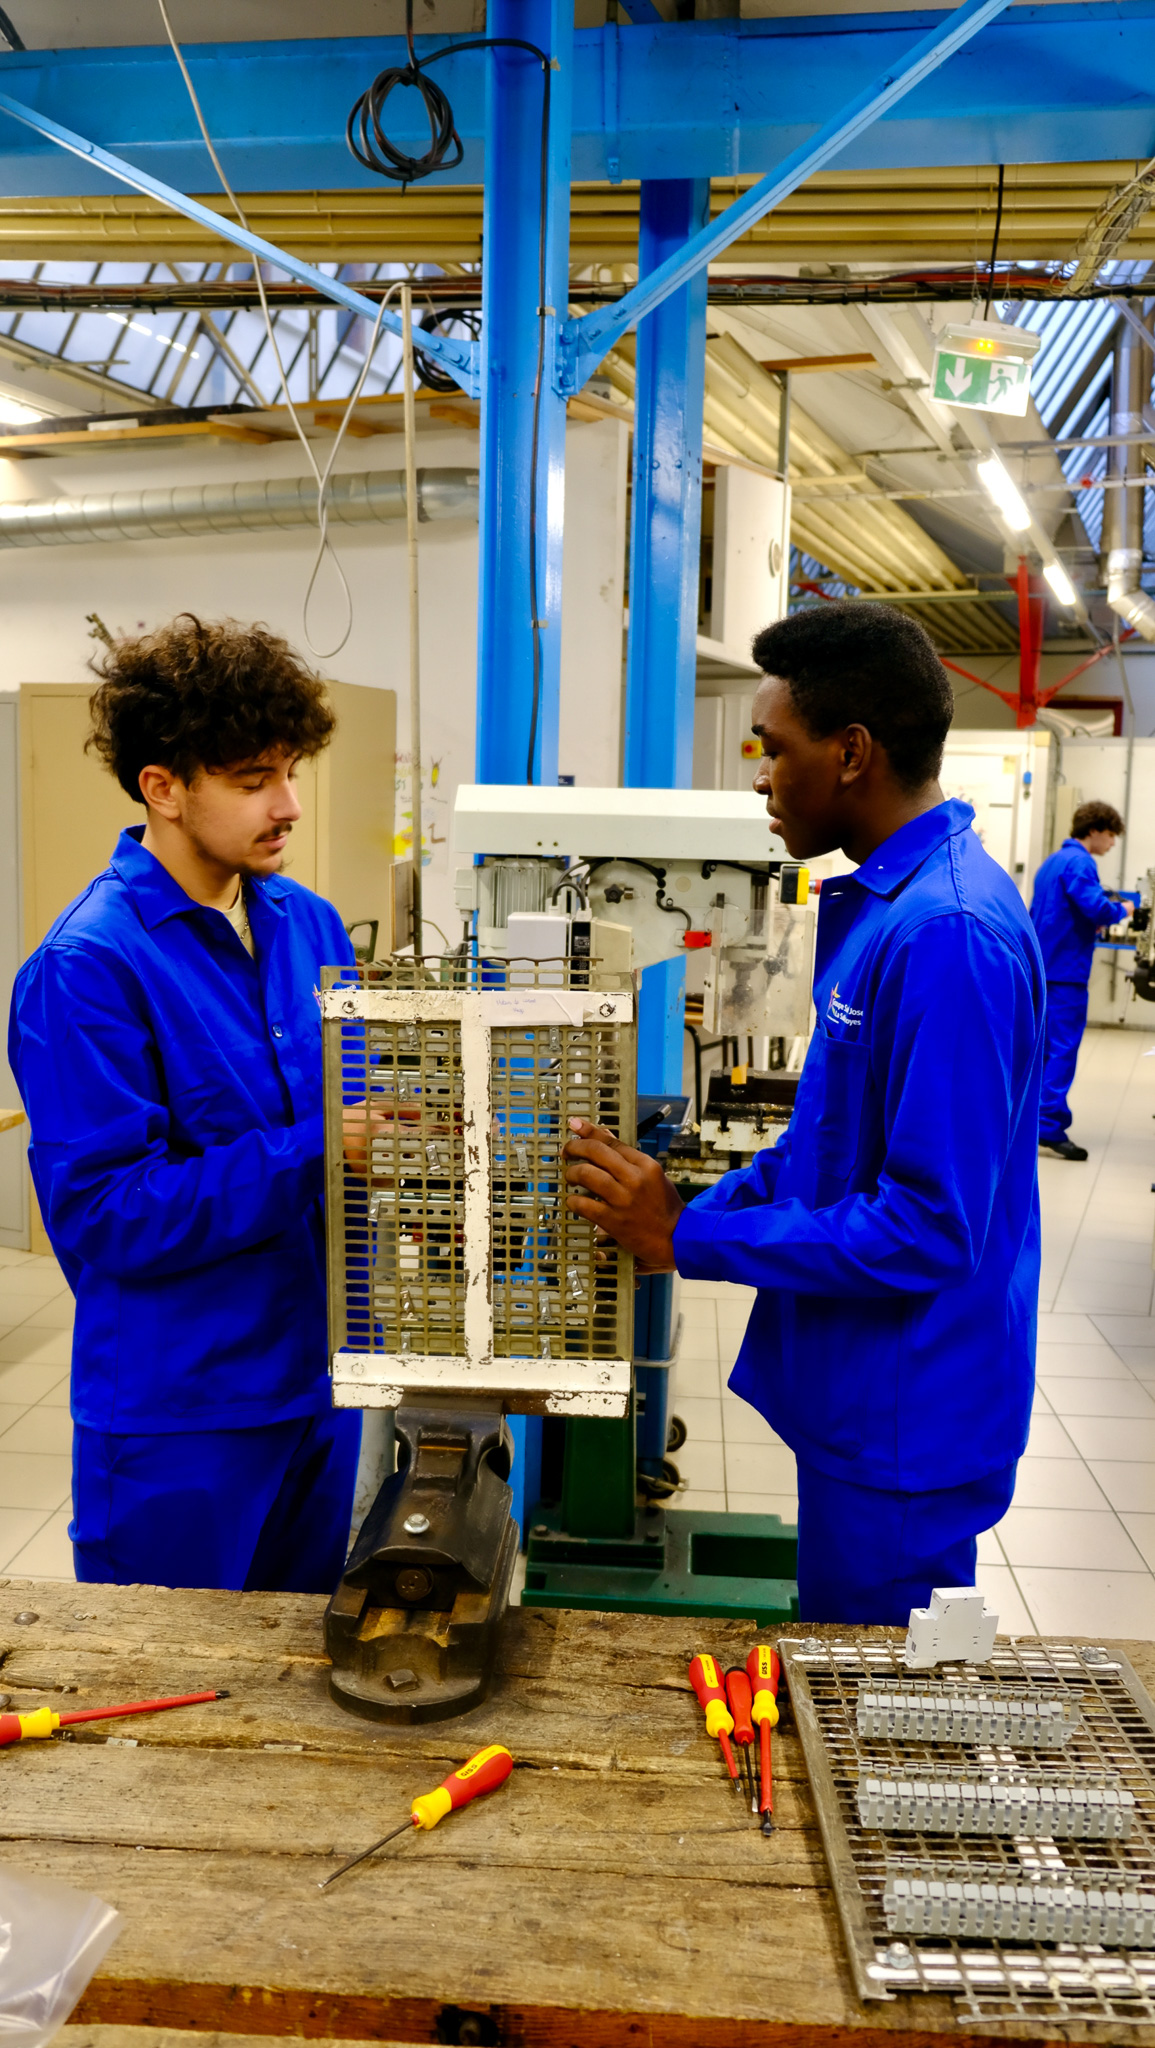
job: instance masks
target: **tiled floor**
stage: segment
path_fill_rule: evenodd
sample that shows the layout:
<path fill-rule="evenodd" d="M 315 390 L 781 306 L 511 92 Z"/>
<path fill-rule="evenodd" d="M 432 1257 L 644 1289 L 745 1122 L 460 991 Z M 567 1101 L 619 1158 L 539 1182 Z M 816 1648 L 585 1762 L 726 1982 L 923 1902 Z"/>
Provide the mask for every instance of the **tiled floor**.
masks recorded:
<path fill-rule="evenodd" d="M 1155 1316 L 1152 1297 L 1155 1152 L 1155 1038 L 1145 1033 L 1088 1032 L 1080 1059 L 1074 1134 L 1092 1150 L 1087 1165 L 1040 1161 L 1044 1233 L 1038 1393 L 1031 1439 L 1009 1515 L 980 1545 L 980 1580 L 1006 1628 L 1155 1638 Z M 71 1298 L 54 1261 L 0 1249 L 0 1574 L 71 1578 L 67 1532 L 71 1433 L 67 1406 Z M 725 1380 L 742 1338 L 750 1296 L 741 1289 L 687 1282 L 682 1289 L 685 1338 L 673 1403 L 690 1434 L 676 1461 L 689 1485 L 679 1504 L 792 1515 L 796 1506 L 794 1458 L 759 1416 L 725 1390 Z"/>
<path fill-rule="evenodd" d="M 54 1260 L 0 1248 L 0 1570 L 8 1575 L 71 1578 L 73 1565 L 67 1531 L 71 1470 L 71 1424 L 67 1405 L 73 1300 Z"/>
<path fill-rule="evenodd" d="M 1040 1159 L 1043 1239 L 1038 1390 L 1028 1451 L 1020 1467 L 1014 1503 L 999 1528 L 980 1541 L 979 1580 L 1006 1628 L 1155 1638 L 1155 1316 L 1152 1312 L 1155 1148 L 1155 1039 L 1148 1033 L 1089 1031 L 1080 1056 L 1073 1134 L 1091 1150 L 1087 1165 Z M 793 1514 L 796 1504 L 793 1456 L 759 1417 L 725 1389 L 752 1297 L 748 1290 L 685 1282 L 682 1292 L 685 1337 L 673 1405 L 688 1425 L 689 1441 L 675 1459 L 688 1484 L 681 1506 Z"/>

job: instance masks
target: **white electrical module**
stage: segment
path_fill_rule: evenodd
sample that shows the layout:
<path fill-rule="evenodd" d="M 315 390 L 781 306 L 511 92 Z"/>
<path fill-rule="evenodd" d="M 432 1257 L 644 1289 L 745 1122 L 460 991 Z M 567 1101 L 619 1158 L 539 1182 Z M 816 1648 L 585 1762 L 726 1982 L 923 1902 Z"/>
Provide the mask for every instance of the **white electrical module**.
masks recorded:
<path fill-rule="evenodd" d="M 987 1608 L 980 1588 L 933 1589 L 929 1608 L 912 1608 L 903 1656 L 909 1669 L 926 1669 L 945 1662 L 964 1660 L 970 1663 L 983 1663 L 990 1657 L 998 1627 L 998 1616 Z"/>

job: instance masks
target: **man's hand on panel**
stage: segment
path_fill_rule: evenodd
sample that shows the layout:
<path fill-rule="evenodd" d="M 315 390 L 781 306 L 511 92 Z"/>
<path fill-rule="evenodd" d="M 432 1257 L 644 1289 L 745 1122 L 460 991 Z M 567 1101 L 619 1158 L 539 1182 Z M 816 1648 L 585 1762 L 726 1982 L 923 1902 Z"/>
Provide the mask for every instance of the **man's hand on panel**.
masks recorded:
<path fill-rule="evenodd" d="M 673 1233 L 684 1206 L 667 1175 L 652 1157 L 621 1142 L 609 1130 L 574 1117 L 570 1121 L 571 1137 L 563 1149 L 566 1180 L 572 1190 L 565 1203 L 569 1211 L 596 1225 L 600 1237 L 612 1240 L 635 1256 L 642 1274 L 674 1271 Z"/>

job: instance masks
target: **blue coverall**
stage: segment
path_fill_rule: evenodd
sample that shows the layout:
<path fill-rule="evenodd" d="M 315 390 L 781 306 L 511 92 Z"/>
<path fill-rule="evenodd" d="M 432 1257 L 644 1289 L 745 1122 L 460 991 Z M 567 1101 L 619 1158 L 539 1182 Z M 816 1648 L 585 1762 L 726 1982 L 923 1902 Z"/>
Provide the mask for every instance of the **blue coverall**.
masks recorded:
<path fill-rule="evenodd" d="M 800 1602 L 805 1620 L 900 1624 L 936 1585 L 974 1584 L 977 1535 L 1002 1517 L 1027 1437 L 1032 1402 L 1040 1244 L 1036 1149 L 1044 1006 L 1043 962 L 1020 896 L 971 830 L 971 807 L 951 800 L 904 825 L 855 872 L 822 884 L 814 987 L 817 1019 L 789 1128 L 780 1141 L 687 1206 L 674 1233 L 675 1262 L 682 1275 L 751 1285 L 759 1290 L 730 1386 L 764 1415 L 798 1457 Z"/>
<path fill-rule="evenodd" d="M 76 1300 L 72 1377 L 74 1431 L 73 1546 L 78 1579 L 331 1592 L 344 1565 L 360 1431 L 357 1412 L 332 1412 L 327 1367 L 319 966 L 351 963 L 351 944 L 333 906 L 283 876 L 247 884 L 255 960 L 223 914 L 195 903 L 140 842 L 143 827 L 123 831 L 109 866 L 62 915 L 18 974 L 12 1005 L 8 1055 L 30 1118 L 30 1166 L 46 1228 Z"/>
<path fill-rule="evenodd" d="M 1086 1023 L 1089 982 L 1097 928 L 1118 921 L 1127 913 L 1102 888 L 1095 859 L 1083 842 L 1070 837 L 1038 868 L 1030 911 L 1042 953 L 1047 985 L 1046 1045 L 1039 1131 L 1040 1143 L 1065 1140 L 1071 1121 L 1068 1094 L 1075 1074 L 1080 1043 Z"/>

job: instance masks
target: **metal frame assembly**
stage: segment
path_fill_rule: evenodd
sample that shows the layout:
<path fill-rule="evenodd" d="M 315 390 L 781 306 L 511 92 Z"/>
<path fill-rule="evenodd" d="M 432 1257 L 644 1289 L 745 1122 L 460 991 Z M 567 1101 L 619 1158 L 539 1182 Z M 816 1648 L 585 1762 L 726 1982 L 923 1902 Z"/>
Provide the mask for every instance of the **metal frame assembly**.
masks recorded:
<path fill-rule="evenodd" d="M 565 1208 L 561 1153 L 571 1115 L 634 1135 L 636 1040 L 632 981 L 582 960 L 437 962 L 407 956 L 354 969 L 324 969 L 321 997 L 326 1119 L 331 1360 L 335 1406 L 395 1408 L 400 1466 L 382 1483 L 325 1616 L 333 1695 L 356 1712 L 392 1720 L 435 1720 L 462 1712 L 485 1696 L 519 1543 L 512 1515 L 510 1411 L 610 1418 L 630 1415 L 634 1262 L 615 1248 L 595 1249 L 593 1229 Z"/>
<path fill-rule="evenodd" d="M 912 1676 L 900 1643 L 805 1640 L 779 1643 L 857 1993 L 864 2000 L 888 1999 L 900 1992 L 949 1993 L 965 2021 L 1104 2022 L 1117 2029 L 1155 2021 L 1155 1707 L 1126 1658 L 1095 1648 L 999 1642 L 986 1662 L 943 1666 L 931 1678 Z"/>
<path fill-rule="evenodd" d="M 357 970 L 325 969 L 322 999 L 328 1139 L 332 1364 L 335 1406 L 394 1407 L 418 1394 L 496 1397 L 512 1411 L 622 1417 L 629 1405 L 633 1307 L 632 1259 L 611 1246 L 596 1254 L 592 1228 L 565 1208 L 560 1156 L 570 1116 L 608 1124 L 627 1140 L 633 1136 L 635 1039 L 633 987 L 550 986 L 573 977 L 561 963 L 503 962 L 475 987 L 422 986 L 424 965 L 407 957 Z M 349 1114 L 361 1124 L 369 1164 L 363 1180 L 346 1165 L 344 1139 Z"/>

